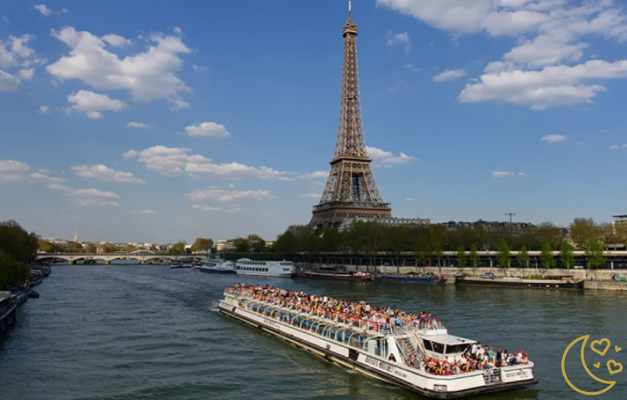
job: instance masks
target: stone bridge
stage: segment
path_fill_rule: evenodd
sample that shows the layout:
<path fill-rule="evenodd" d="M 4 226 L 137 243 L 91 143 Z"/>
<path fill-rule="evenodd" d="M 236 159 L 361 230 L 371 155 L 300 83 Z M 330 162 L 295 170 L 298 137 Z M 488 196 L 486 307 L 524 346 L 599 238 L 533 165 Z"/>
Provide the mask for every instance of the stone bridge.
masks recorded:
<path fill-rule="evenodd" d="M 54 259 L 67 261 L 69 265 L 73 265 L 80 261 L 87 264 L 98 261 L 103 261 L 107 264 L 111 264 L 111 261 L 118 260 L 135 260 L 142 264 L 148 264 L 158 262 L 168 262 L 173 260 L 194 258 L 195 259 L 206 259 L 208 255 L 192 254 L 188 256 L 172 254 L 161 254 L 155 253 L 144 252 L 135 254 L 105 253 L 101 254 L 93 253 L 54 253 L 37 254 L 35 260 L 39 262 L 49 262 Z"/>

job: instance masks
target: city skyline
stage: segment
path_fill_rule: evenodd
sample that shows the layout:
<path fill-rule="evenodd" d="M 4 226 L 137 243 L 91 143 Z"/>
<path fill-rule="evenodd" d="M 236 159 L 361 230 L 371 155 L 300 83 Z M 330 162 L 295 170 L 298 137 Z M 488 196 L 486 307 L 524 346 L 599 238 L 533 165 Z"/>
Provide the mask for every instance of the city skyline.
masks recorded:
<path fill-rule="evenodd" d="M 342 69 L 342 25 L 346 22 L 347 4 L 338 1 L 261 3 L 252 1 L 187 4 L 135 2 L 132 7 L 120 1 L 89 5 L 72 1 L 51 1 L 36 6 L 13 0 L 0 6 L 0 101 L 3 145 L 0 149 L 0 219 L 13 219 L 44 237 L 72 237 L 77 228 L 84 240 L 171 242 L 176 238 L 230 238 L 255 233 L 270 240 L 291 224 L 306 224 L 323 191 L 335 142 Z M 606 2 L 462 1 L 354 0 L 353 17 L 360 29 L 358 48 L 365 137 L 381 194 L 393 207 L 395 217 L 419 217 L 439 221 L 505 220 L 504 212 L 516 211 L 518 220 L 566 225 L 579 216 L 606 222 L 619 213 L 627 190 L 618 185 L 627 139 L 621 116 L 627 61 L 619 58 L 627 36 L 627 19 L 623 8 Z"/>

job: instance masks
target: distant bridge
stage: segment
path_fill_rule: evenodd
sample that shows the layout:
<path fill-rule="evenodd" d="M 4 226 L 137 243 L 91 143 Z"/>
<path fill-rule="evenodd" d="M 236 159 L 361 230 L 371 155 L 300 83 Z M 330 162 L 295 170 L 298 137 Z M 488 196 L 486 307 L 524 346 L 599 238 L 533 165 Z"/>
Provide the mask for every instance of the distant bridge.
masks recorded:
<path fill-rule="evenodd" d="M 88 263 L 92 261 L 103 261 L 108 264 L 115 260 L 136 260 L 143 264 L 148 264 L 154 262 L 159 262 L 193 258 L 198 259 L 207 258 L 207 255 L 191 254 L 188 256 L 184 255 L 166 254 L 161 254 L 145 252 L 146 253 L 105 253 L 101 254 L 93 253 L 42 253 L 36 255 L 35 260 L 43 262 L 50 261 L 54 259 L 60 259 L 66 261 L 71 265 L 76 264 L 77 261 L 83 261 Z"/>

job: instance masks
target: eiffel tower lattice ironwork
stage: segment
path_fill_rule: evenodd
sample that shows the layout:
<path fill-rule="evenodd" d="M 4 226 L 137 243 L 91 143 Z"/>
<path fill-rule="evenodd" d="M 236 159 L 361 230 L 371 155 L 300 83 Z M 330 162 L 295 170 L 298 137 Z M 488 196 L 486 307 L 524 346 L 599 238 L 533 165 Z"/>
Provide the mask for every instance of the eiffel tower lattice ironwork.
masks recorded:
<path fill-rule="evenodd" d="M 309 225 L 327 227 L 338 227 L 345 218 L 391 218 L 391 208 L 389 203 L 384 203 L 378 188 L 370 165 L 372 160 L 367 153 L 364 136 L 359 93 L 359 84 L 356 45 L 356 39 L 358 34 L 357 25 L 352 19 L 350 1 L 348 20 L 343 28 L 344 48 L 342 88 L 338 133 L 334 157 L 331 161 L 331 169 L 320 203 L 313 208 L 313 217 Z"/>

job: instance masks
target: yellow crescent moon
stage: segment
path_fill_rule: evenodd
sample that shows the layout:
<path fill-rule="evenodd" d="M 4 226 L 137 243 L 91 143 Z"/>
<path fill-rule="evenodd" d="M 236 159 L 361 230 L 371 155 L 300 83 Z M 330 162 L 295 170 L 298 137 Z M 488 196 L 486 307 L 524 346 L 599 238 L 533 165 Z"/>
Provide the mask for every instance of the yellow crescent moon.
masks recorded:
<path fill-rule="evenodd" d="M 576 391 L 582 394 L 587 395 L 598 395 L 603 393 L 611 389 L 616 383 L 616 381 L 607 381 L 600 379 L 593 375 L 586 365 L 584 355 L 584 351 L 589 335 L 587 335 L 579 338 L 569 344 L 565 351 L 563 355 L 561 366 L 564 377 L 569 386 Z M 609 385 L 608 387 L 600 391 L 596 392 L 589 392 L 583 391 L 574 386 L 569 380 L 565 371 L 565 360 L 568 353 L 575 343 L 576 343 L 583 339 L 584 341 L 581 347 L 581 355 L 582 363 L 587 373 L 594 379 L 599 382 L 604 383 Z"/>

